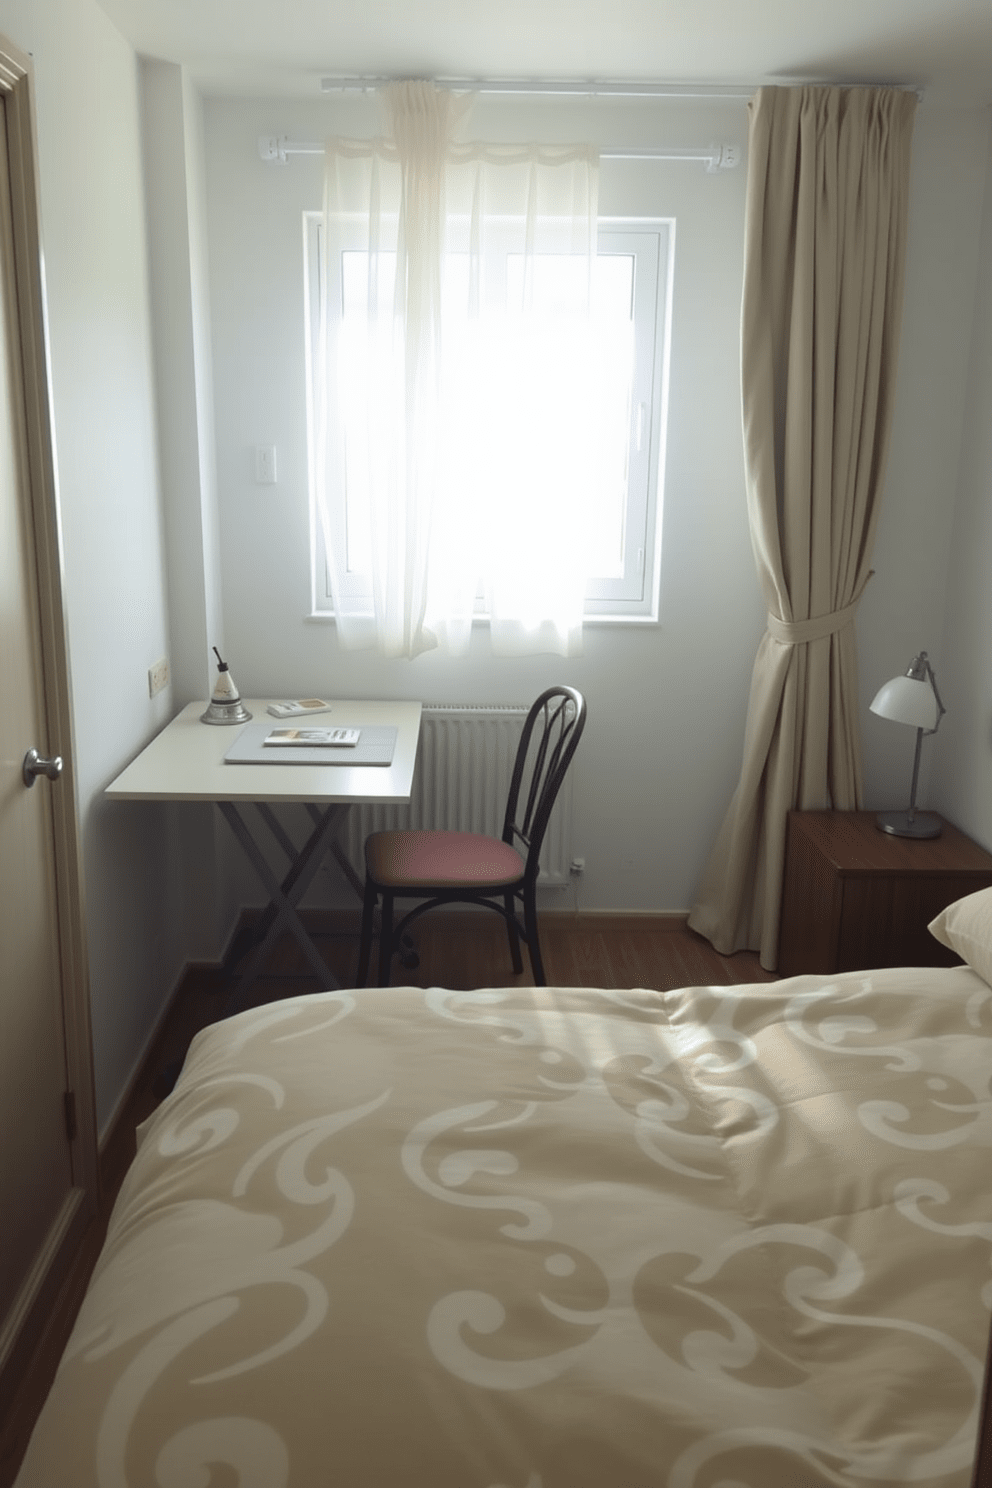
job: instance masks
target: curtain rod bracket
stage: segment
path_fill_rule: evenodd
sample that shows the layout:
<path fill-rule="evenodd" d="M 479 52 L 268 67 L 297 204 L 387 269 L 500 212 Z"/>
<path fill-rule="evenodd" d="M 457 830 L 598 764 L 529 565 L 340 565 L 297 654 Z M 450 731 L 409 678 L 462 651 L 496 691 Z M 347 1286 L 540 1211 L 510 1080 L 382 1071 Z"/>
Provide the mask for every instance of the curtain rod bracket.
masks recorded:
<path fill-rule="evenodd" d="M 261 161 L 287 163 L 289 141 L 287 135 L 258 136 L 258 151 Z"/>
<path fill-rule="evenodd" d="M 711 154 L 706 166 L 707 173 L 714 174 L 722 170 L 728 170 L 737 168 L 741 160 L 741 148 L 738 144 L 728 143 L 726 144 L 715 144 L 711 146 Z"/>

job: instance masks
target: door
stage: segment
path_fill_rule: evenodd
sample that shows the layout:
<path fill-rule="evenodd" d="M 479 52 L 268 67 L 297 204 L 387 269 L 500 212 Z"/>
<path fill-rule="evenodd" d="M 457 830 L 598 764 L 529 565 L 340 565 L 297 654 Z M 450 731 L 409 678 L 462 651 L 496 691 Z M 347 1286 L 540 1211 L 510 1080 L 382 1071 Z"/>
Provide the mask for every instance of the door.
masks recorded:
<path fill-rule="evenodd" d="M 65 1272 L 95 1205 L 95 1170 L 85 997 L 85 955 L 82 947 L 64 628 L 61 618 L 57 530 L 41 307 L 40 244 L 33 193 L 34 166 L 27 64 L 0 39 L 0 1217 L 0 1403 L 33 1346 L 32 1328 Z M 67 766 L 59 777 L 26 783 L 22 763 L 32 747 L 44 758 L 64 754 Z"/>

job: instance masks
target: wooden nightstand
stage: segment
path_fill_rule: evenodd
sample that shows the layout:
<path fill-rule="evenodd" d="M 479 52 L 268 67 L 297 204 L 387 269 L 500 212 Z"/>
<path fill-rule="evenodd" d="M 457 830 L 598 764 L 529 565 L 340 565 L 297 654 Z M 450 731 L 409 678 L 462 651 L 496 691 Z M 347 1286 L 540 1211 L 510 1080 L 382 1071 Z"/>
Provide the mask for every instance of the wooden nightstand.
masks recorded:
<path fill-rule="evenodd" d="M 957 964 L 959 959 L 928 933 L 927 925 L 948 903 L 992 884 L 992 856 L 946 821 L 940 838 L 917 840 L 892 836 L 877 829 L 875 812 L 792 811 L 788 819 L 778 967 L 780 977 L 804 973 L 828 973 L 884 966 Z"/>

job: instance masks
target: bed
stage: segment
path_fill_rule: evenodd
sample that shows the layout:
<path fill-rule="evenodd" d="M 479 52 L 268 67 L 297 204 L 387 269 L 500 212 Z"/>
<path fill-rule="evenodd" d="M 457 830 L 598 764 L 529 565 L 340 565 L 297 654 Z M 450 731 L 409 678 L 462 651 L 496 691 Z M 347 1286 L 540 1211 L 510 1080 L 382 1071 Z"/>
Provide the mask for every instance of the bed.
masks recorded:
<path fill-rule="evenodd" d="M 393 1488 L 797 1488 L 911 1483 L 963 1488 L 970 1482 L 992 1298 L 989 1150 L 992 1143 L 992 890 L 954 905 L 933 928 L 966 964 L 671 991 L 497 988 L 468 992 L 395 988 L 307 996 L 250 1010 L 197 1035 L 176 1088 L 146 1124 L 87 1295 L 16 1485 L 20 1488 L 229 1488 Z"/>

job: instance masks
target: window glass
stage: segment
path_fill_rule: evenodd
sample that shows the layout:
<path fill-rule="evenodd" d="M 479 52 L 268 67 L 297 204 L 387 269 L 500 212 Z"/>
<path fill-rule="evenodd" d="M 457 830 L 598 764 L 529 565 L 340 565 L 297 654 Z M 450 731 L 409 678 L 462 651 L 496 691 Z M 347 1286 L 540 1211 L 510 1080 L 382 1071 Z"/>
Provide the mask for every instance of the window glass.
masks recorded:
<path fill-rule="evenodd" d="M 484 553 L 498 522 L 512 516 L 513 469 L 522 460 L 539 475 L 538 488 L 548 492 L 548 523 L 567 521 L 568 460 L 592 461 L 599 495 L 582 533 L 588 563 L 587 616 L 656 618 L 659 509 L 663 476 L 672 224 L 602 225 L 590 296 L 594 355 L 585 353 L 585 288 L 582 266 L 566 256 L 540 255 L 527 283 L 522 255 L 506 253 L 481 290 L 476 313 L 467 315 L 469 256 L 455 252 L 447 254 L 441 291 L 445 414 L 441 509 L 460 521 L 478 522 L 477 551 Z M 370 567 L 368 455 L 369 346 L 367 308 L 370 294 L 389 315 L 394 291 L 395 255 L 381 252 L 371 279 L 367 252 L 357 247 L 340 255 L 340 304 L 336 307 L 340 485 L 334 505 L 335 541 L 344 545 L 349 580 L 359 592 Z M 307 218 L 309 368 L 319 330 L 320 218 L 314 213 Z M 332 613 L 321 523 L 313 523 L 314 612 Z M 477 611 L 485 614 L 485 573 L 481 575 Z M 541 514 L 529 509 L 525 520 L 541 521 Z"/>

